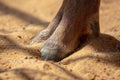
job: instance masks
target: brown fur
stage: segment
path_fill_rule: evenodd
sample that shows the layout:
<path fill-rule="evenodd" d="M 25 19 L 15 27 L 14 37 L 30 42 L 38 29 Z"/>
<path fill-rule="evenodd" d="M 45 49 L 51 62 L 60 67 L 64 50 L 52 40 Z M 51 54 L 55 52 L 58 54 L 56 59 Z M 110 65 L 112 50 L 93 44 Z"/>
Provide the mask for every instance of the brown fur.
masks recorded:
<path fill-rule="evenodd" d="M 73 51 L 77 48 L 80 41 L 83 37 L 85 35 L 87 35 L 86 38 L 91 37 L 98 37 L 100 32 L 99 29 L 99 12 L 100 0 L 64 0 L 61 8 L 56 16 L 50 24 L 47 29 L 50 30 L 50 34 L 48 34 L 52 36 L 48 37 L 46 38 L 48 38 L 45 42 L 41 50 L 41 54 L 43 57 L 44 58 L 55 60 L 57 57 L 57 59 L 60 58 L 62 59 L 63 58 L 69 53 Z"/>

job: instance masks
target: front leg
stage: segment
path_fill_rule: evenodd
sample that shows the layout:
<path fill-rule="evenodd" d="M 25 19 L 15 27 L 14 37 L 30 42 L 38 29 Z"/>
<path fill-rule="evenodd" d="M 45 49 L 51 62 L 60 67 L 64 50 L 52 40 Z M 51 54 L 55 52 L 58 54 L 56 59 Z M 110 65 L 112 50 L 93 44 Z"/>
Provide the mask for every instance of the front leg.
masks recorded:
<path fill-rule="evenodd" d="M 86 38 L 94 37 L 98 37 L 99 35 L 99 8 L 100 0 L 91 0 L 93 1 L 87 0 L 64 0 L 67 1 L 62 4 L 66 4 L 63 11 L 63 15 L 61 21 L 56 29 L 52 35 L 46 40 L 41 49 L 41 57 L 42 55 L 43 59 L 52 60 L 58 60 L 62 59 L 68 55 L 68 54 L 72 52 L 77 48 L 78 48 L 78 45 L 81 44 L 80 41 L 82 39 L 86 39 L 84 38 L 86 35 Z"/>

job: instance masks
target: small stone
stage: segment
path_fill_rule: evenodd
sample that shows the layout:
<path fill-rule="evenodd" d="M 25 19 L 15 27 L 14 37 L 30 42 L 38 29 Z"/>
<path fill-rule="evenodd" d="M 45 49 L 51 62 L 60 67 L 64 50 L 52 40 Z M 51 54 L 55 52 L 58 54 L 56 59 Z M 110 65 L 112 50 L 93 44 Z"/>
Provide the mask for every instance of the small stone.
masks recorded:
<path fill-rule="evenodd" d="M 11 69 L 13 67 L 9 66 L 8 69 Z"/>
<path fill-rule="evenodd" d="M 17 37 L 21 39 L 22 39 L 22 38 L 19 34 Z"/>
<path fill-rule="evenodd" d="M 29 59 L 33 59 L 35 57 L 29 57 Z"/>
<path fill-rule="evenodd" d="M 70 69 L 70 72 L 72 72 L 72 69 Z"/>
<path fill-rule="evenodd" d="M 51 69 L 50 65 L 46 64 L 45 63 L 43 67 L 45 71 L 46 70 L 50 70 Z"/>
<path fill-rule="evenodd" d="M 28 57 L 25 57 L 25 59 L 28 59 Z"/>

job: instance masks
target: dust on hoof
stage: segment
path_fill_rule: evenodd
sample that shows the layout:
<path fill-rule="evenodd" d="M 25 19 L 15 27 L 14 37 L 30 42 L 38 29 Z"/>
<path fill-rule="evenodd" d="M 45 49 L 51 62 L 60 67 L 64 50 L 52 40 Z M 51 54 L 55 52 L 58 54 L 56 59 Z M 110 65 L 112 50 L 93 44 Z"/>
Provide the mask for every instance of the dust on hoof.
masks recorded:
<path fill-rule="evenodd" d="M 30 45 L 37 43 L 43 40 L 46 40 L 50 35 L 50 30 L 46 29 L 42 31 L 31 41 Z"/>
<path fill-rule="evenodd" d="M 63 54 L 61 53 L 60 53 L 58 49 L 60 48 L 51 49 L 53 48 L 50 49 L 50 48 L 43 47 L 40 52 L 41 52 L 41 55 L 42 59 L 47 60 L 51 60 L 58 61 L 62 59 L 60 54 Z"/>

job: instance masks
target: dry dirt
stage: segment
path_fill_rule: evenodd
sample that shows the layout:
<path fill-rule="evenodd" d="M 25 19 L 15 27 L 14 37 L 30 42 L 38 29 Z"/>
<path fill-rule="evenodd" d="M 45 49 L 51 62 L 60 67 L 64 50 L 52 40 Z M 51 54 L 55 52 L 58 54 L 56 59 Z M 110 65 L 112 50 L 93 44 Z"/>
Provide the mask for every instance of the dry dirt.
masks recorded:
<path fill-rule="evenodd" d="M 41 60 L 40 55 L 39 49 L 43 42 L 33 45 L 29 45 L 30 41 L 42 30 L 45 29 L 57 12 L 62 2 L 62 0 L 0 0 L 0 80 L 120 80 L 120 0 L 102 0 L 101 4 L 100 13 L 100 19 L 101 35 L 98 39 L 94 40 L 70 56 L 66 58 L 59 62 L 45 61 Z"/>

